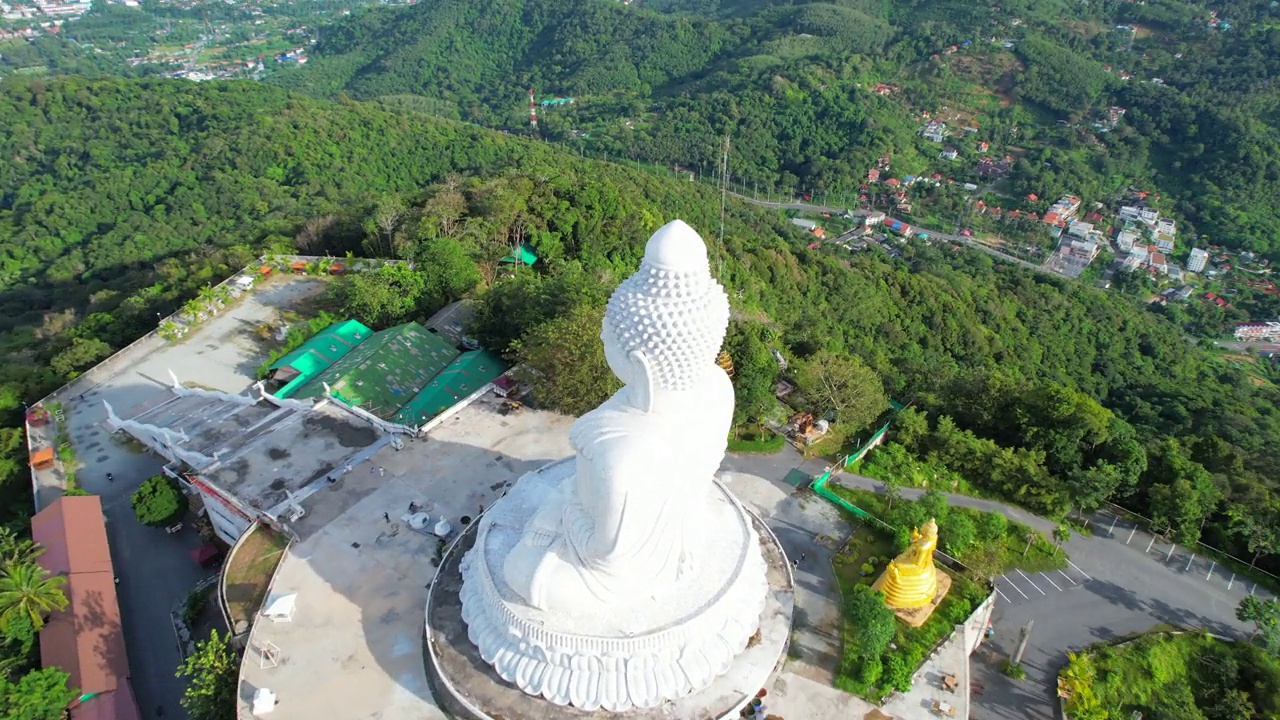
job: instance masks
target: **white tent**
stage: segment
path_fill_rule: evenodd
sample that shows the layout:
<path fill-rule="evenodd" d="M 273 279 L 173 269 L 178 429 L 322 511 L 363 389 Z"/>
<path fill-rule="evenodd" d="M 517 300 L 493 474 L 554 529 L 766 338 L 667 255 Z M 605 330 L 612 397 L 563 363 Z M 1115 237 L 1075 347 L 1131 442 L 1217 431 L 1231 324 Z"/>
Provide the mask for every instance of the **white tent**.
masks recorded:
<path fill-rule="evenodd" d="M 269 618 L 275 622 L 291 622 L 296 606 L 297 593 L 288 593 L 286 594 L 272 594 L 263 605 L 262 615 Z"/>

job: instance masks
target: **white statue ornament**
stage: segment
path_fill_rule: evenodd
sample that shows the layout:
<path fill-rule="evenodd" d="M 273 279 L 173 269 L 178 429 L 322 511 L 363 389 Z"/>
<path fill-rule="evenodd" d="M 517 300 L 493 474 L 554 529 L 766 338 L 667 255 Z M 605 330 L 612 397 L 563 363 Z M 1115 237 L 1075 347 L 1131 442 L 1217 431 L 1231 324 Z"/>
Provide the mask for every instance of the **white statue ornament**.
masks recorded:
<path fill-rule="evenodd" d="M 674 220 L 651 237 L 639 271 L 617 287 L 608 304 L 602 334 L 608 365 L 625 387 L 574 423 L 570 438 L 577 455 L 524 476 L 481 520 L 476 543 L 463 561 L 462 611 L 470 639 L 504 679 L 551 701 L 587 709 L 623 710 L 650 707 L 704 688 L 726 670 L 756 630 L 768 587 L 758 539 L 747 513 L 714 478 L 726 449 L 734 402 L 731 381 L 715 361 L 727 327 L 729 308 L 724 290 L 711 275 L 703 241 L 687 224 Z"/>

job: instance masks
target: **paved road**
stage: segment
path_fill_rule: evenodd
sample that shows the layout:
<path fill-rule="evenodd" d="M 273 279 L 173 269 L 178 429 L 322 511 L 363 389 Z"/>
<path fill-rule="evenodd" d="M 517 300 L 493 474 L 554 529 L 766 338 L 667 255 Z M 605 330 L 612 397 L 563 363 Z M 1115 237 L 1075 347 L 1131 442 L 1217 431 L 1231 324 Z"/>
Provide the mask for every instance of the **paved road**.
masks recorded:
<path fill-rule="evenodd" d="M 102 497 L 112 558 L 119 580 L 118 591 L 127 650 L 135 693 L 145 717 L 153 717 L 156 706 L 163 706 L 166 720 L 180 720 L 186 716 L 178 702 L 186 686 L 174 674 L 181 659 L 170 618 L 171 608 L 185 598 L 191 587 L 208 574 L 192 561 L 189 553 L 202 543 L 197 533 L 189 527 L 174 535 L 137 523 L 128 496 L 143 480 L 159 472 L 164 460 L 152 454 L 132 450 L 106 430 L 103 400 L 109 401 L 120 416 L 131 417 L 169 396 L 165 387 L 172 369 L 183 381 L 238 393 L 248 386 L 263 352 L 247 338 L 251 329 L 274 314 L 275 308 L 293 302 L 322 287 L 316 280 L 270 284 L 203 325 L 183 341 L 124 364 L 114 373 L 91 388 L 73 387 L 63 398 L 71 439 L 83 468 L 77 474 L 81 487 Z M 43 484 L 61 483 L 60 474 L 45 472 L 36 478 Z M 57 497 L 60 488 L 40 487 L 41 498 Z M 114 482 L 107 482 L 106 473 L 114 474 Z"/>
<path fill-rule="evenodd" d="M 994 616 L 995 636 L 973 657 L 972 676 L 986 688 L 974 698 L 971 716 L 977 720 L 1016 720 L 1056 718 L 1055 677 L 1065 660 L 1065 653 L 1126 634 L 1142 632 L 1162 623 L 1190 627 L 1202 627 L 1227 636 L 1247 635 L 1248 627 L 1234 619 L 1234 610 L 1240 599 L 1253 590 L 1253 584 L 1235 580 L 1228 585 L 1229 574 L 1208 575 L 1186 552 L 1169 554 L 1170 545 L 1157 543 L 1147 550 L 1151 536 L 1122 523 L 1109 533 L 1112 516 L 1099 512 L 1090 522 L 1096 533 L 1090 538 L 1075 533 L 1064 546 L 1073 563 L 1065 571 L 1042 574 L 1013 572 L 995 581 L 1000 594 Z M 1051 532 L 1055 524 L 1018 508 L 991 501 L 948 493 L 952 505 L 997 512 L 1042 531 Z M 1033 620 L 1034 624 L 1023 660 L 1028 679 L 1017 684 L 999 673 L 1000 662 L 1013 654 L 1021 627 Z M 881 492 L 884 486 L 872 479 L 842 472 L 834 480 L 842 485 Z M 923 491 L 905 488 L 902 493 L 905 498 L 917 498 Z"/>
<path fill-rule="evenodd" d="M 1213 341 L 1214 345 L 1223 348 L 1238 351 L 1243 351 L 1256 350 L 1266 352 L 1275 352 L 1280 351 L 1280 344 L 1272 342 L 1265 342 L 1251 341 L 1247 342 L 1237 341 Z"/>
<path fill-rule="evenodd" d="M 1004 253 L 969 237 L 920 227 L 912 223 L 906 222 L 918 231 L 927 233 L 930 239 L 940 239 L 962 244 L 985 253 L 999 260 L 1019 265 L 1028 269 L 1057 277 L 1061 276 L 1041 266 Z M 734 193 L 729 193 L 739 199 L 758 206 L 776 209 L 788 209 L 822 213 L 840 214 L 847 211 L 843 208 L 838 208 L 801 202 L 779 202 L 760 200 Z M 896 219 L 887 216 L 886 221 Z"/>

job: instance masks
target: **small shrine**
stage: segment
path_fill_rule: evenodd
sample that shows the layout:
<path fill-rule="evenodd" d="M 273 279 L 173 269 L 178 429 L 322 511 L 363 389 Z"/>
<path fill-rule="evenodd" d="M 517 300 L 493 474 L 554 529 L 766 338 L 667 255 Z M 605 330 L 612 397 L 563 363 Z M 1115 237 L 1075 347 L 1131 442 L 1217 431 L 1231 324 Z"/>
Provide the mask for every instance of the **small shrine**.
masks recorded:
<path fill-rule="evenodd" d="M 934 563 L 933 555 L 937 548 L 938 530 L 936 522 L 931 519 L 921 527 L 913 530 L 909 547 L 891 562 L 872 587 L 883 592 L 886 598 L 886 603 L 902 621 L 913 627 L 919 627 L 928 619 L 950 589 L 951 579 L 946 573 L 938 571 Z"/>

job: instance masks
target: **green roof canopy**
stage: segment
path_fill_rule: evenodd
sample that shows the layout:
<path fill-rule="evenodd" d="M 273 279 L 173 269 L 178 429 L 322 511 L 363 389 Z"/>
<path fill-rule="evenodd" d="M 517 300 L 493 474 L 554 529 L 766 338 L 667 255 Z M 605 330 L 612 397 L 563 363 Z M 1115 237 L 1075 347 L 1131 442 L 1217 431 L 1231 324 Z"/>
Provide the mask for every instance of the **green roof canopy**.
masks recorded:
<path fill-rule="evenodd" d="M 297 396 L 305 398 L 322 396 L 327 382 L 333 397 L 350 406 L 358 407 L 383 419 L 390 420 L 461 353 L 444 338 L 413 322 L 379 331 L 299 390 Z"/>
<path fill-rule="evenodd" d="M 373 334 L 372 330 L 353 318 L 331 325 L 307 340 L 295 350 L 285 355 L 268 368 L 272 373 L 287 368 L 298 373 L 273 394 L 277 397 L 287 398 L 349 353 L 357 346 Z"/>
<path fill-rule="evenodd" d="M 511 264 L 520 263 L 531 267 L 539 259 L 528 242 L 523 243 L 500 261 L 502 263 Z"/>
<path fill-rule="evenodd" d="M 464 352 L 432 379 L 430 383 L 406 404 L 395 417 L 395 421 L 406 425 L 417 426 L 421 425 L 501 375 L 508 366 L 496 356 L 484 350 Z"/>

